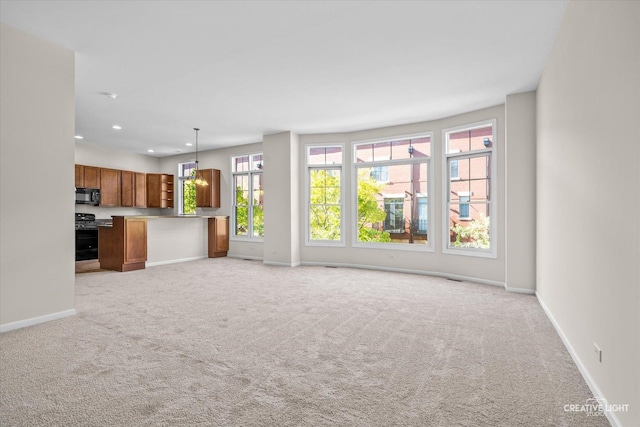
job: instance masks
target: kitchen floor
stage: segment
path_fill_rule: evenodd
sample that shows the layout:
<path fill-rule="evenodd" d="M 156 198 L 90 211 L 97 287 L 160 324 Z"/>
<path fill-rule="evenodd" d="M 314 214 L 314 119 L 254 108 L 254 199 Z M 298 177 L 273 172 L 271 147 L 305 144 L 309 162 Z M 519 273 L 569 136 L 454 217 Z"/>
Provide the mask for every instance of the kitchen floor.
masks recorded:
<path fill-rule="evenodd" d="M 91 260 L 75 261 L 75 273 L 77 274 L 81 273 L 85 273 L 101 271 L 99 262 L 96 258 L 95 260 Z"/>

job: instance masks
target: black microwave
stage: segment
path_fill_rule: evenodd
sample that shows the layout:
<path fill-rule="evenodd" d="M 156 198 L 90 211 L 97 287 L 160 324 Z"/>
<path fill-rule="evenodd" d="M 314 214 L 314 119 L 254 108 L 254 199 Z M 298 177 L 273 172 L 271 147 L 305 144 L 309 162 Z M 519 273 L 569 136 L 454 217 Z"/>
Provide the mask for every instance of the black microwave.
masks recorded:
<path fill-rule="evenodd" d="M 76 204 L 87 204 L 97 206 L 100 204 L 100 189 L 84 188 L 76 188 Z"/>

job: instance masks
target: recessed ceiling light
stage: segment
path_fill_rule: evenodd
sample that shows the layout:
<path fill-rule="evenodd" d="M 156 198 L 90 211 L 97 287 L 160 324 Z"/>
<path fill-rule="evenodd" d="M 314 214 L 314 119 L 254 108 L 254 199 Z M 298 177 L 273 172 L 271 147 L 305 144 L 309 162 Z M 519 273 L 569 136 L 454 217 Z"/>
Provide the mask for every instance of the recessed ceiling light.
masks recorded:
<path fill-rule="evenodd" d="M 112 128 L 116 130 L 120 130 L 123 128 L 119 125 L 113 125 Z"/>
<path fill-rule="evenodd" d="M 192 146 L 194 144 L 190 143 L 187 143 L 184 145 L 188 146 Z"/>
<path fill-rule="evenodd" d="M 149 153 L 153 153 L 155 151 L 153 149 L 149 149 L 147 150 Z"/>
<path fill-rule="evenodd" d="M 118 95 L 114 93 L 108 93 L 107 95 L 109 98 L 116 99 Z"/>
<path fill-rule="evenodd" d="M 74 135 L 76 136 L 73 138 L 78 139 L 80 140 L 83 139 L 83 136 L 79 135 Z"/>

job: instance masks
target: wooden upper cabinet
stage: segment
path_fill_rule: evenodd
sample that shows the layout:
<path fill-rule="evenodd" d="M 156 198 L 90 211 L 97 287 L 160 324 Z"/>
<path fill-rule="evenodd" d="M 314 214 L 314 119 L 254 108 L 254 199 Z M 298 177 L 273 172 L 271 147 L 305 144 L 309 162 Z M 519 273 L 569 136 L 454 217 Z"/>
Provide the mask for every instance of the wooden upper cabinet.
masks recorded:
<path fill-rule="evenodd" d="M 173 182 L 174 176 L 166 174 L 146 174 L 146 193 L 147 207 L 152 208 L 174 208 L 174 203 Z"/>
<path fill-rule="evenodd" d="M 85 166 L 76 164 L 75 167 L 75 187 L 82 188 L 84 188 L 84 167 Z"/>
<path fill-rule="evenodd" d="M 101 169 L 97 167 L 79 165 L 75 164 L 75 186 L 81 188 L 92 188 L 101 189 Z"/>
<path fill-rule="evenodd" d="M 202 169 L 198 171 L 198 176 L 210 185 L 204 186 L 196 186 L 196 207 L 216 208 L 220 208 L 220 170 L 214 169 Z"/>
<path fill-rule="evenodd" d="M 121 171 L 121 201 L 120 205 L 124 207 L 134 207 L 135 190 L 135 173 L 128 171 Z"/>
<path fill-rule="evenodd" d="M 134 173 L 135 177 L 134 192 L 134 207 L 141 208 L 146 207 L 146 174 L 137 172 Z"/>
<path fill-rule="evenodd" d="M 120 179 L 121 171 L 118 170 L 100 168 L 101 196 L 100 206 L 107 207 L 115 207 L 120 206 Z M 85 185 L 86 183 L 86 176 L 85 178 Z"/>

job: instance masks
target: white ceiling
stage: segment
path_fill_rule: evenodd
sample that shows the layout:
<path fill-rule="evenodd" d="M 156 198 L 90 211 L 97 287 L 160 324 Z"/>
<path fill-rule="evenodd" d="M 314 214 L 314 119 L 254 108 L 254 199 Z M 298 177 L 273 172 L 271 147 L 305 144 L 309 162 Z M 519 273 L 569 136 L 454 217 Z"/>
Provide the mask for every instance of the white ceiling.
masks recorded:
<path fill-rule="evenodd" d="M 340 132 L 430 120 L 503 103 L 507 94 L 535 89 L 564 11 L 566 1 L 413 1 L 409 2 L 363 1 L 21 1 L 1 0 L 0 9 L 1 21 L 76 51 L 76 133 L 84 136 L 84 142 L 145 154 L 152 148 L 156 157 L 195 150 L 184 143 L 195 141 L 194 127 L 200 127 L 200 150 L 261 141 L 262 135 L 288 130 L 302 134 Z M 120 124 L 124 129 L 114 132 L 111 125 Z M 117 93 L 117 99 L 108 98 L 104 93 Z"/>

